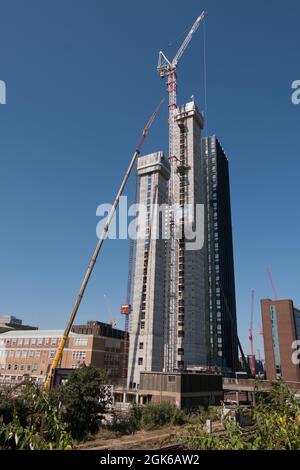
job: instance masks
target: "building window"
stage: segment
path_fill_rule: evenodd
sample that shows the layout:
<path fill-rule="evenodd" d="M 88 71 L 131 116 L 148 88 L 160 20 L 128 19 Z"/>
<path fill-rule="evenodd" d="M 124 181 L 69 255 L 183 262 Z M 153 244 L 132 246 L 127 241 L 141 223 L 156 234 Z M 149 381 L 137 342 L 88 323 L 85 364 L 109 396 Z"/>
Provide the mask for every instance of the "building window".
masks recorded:
<path fill-rule="evenodd" d="M 72 353 L 72 357 L 73 359 L 84 360 L 86 359 L 86 351 L 75 351 Z"/>
<path fill-rule="evenodd" d="M 24 345 L 29 345 L 29 338 L 25 338 L 24 341 Z"/>
<path fill-rule="evenodd" d="M 20 370 L 24 370 L 25 369 L 25 365 L 23 364 L 21 364 L 20 369 Z"/>
<path fill-rule="evenodd" d="M 143 320 L 141 323 L 141 329 L 145 329 L 145 323 Z"/>
<path fill-rule="evenodd" d="M 31 338 L 31 345 L 35 345 L 36 343 L 36 338 Z"/>
<path fill-rule="evenodd" d="M 36 351 L 35 357 L 38 358 L 40 358 L 41 354 L 41 352 L 40 351 Z"/>
<path fill-rule="evenodd" d="M 174 375 L 169 375 L 168 378 L 168 382 L 172 383 L 176 382 L 176 376 Z"/>
<path fill-rule="evenodd" d="M 178 336 L 179 338 L 183 338 L 184 336 L 184 331 L 183 330 L 179 330 L 178 332 Z"/>
<path fill-rule="evenodd" d="M 29 363 L 27 366 L 27 371 L 30 371 L 31 370 L 31 366 Z"/>
<path fill-rule="evenodd" d="M 12 368 L 11 364 L 8 364 L 7 369 L 10 370 L 11 370 L 11 366 Z"/>
<path fill-rule="evenodd" d="M 142 343 L 139 343 L 139 349 L 142 350 L 144 349 L 144 343 L 140 342 Z"/>
<path fill-rule="evenodd" d="M 14 370 L 18 370 L 18 364 L 14 364 Z"/>
<path fill-rule="evenodd" d="M 75 345 L 78 346 L 87 346 L 88 342 L 89 341 L 85 338 L 76 338 L 75 341 Z"/>
<path fill-rule="evenodd" d="M 278 332 L 277 315 L 276 307 L 273 305 L 271 305 L 270 310 L 271 321 L 272 333 L 273 347 L 275 363 L 276 373 L 277 378 L 281 378 L 281 359 L 279 345 L 279 336 Z"/>
<path fill-rule="evenodd" d="M 51 344 L 52 346 L 56 346 L 57 342 L 57 338 L 52 338 L 51 340 Z"/>
<path fill-rule="evenodd" d="M 182 361 L 178 361 L 177 365 L 179 369 L 183 369 L 184 367 L 184 362 Z"/>
<path fill-rule="evenodd" d="M 23 340 L 21 337 L 18 341 L 18 345 L 22 345 L 23 344 Z"/>
<path fill-rule="evenodd" d="M 37 364 L 34 364 L 32 370 L 35 371 L 36 371 L 38 367 L 37 368 Z"/>
<path fill-rule="evenodd" d="M 43 338 L 38 338 L 37 343 L 38 345 L 42 345 L 43 343 Z"/>
<path fill-rule="evenodd" d="M 21 356 L 21 351 L 19 350 L 18 349 L 15 353 L 15 357 L 18 358 Z"/>
<path fill-rule="evenodd" d="M 184 349 L 183 348 L 179 348 L 178 351 L 178 355 L 180 356 L 184 355 Z"/>
<path fill-rule="evenodd" d="M 33 357 L 34 355 L 34 351 L 30 350 L 29 353 L 29 357 Z"/>
<path fill-rule="evenodd" d="M 55 352 L 56 351 L 51 350 L 50 353 L 50 358 L 54 358 Z"/>
<path fill-rule="evenodd" d="M 22 358 L 27 358 L 27 351 L 22 351 Z"/>
<path fill-rule="evenodd" d="M 140 357 L 138 359 L 138 364 L 139 366 L 143 365 L 143 359 L 144 358 Z"/>
<path fill-rule="evenodd" d="M 17 339 L 15 338 L 14 338 L 11 340 L 11 344 L 14 345 L 18 344 L 17 343 Z"/>

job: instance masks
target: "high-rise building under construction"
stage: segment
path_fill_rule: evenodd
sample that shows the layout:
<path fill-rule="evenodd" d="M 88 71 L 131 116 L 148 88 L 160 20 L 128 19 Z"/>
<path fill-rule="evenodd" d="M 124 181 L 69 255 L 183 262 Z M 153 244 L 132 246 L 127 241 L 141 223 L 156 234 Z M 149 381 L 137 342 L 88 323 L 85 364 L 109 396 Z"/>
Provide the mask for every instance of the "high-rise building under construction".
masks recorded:
<path fill-rule="evenodd" d="M 203 118 L 194 101 L 177 108 L 174 138 L 174 150 L 176 162 L 176 172 L 172 182 L 168 182 L 170 175 L 170 164 L 160 152 L 139 158 L 138 171 L 140 180 L 139 203 L 147 207 L 146 224 L 146 238 L 137 240 L 133 304 L 131 317 L 128 384 L 132 388 L 138 388 L 140 371 L 172 371 L 203 366 L 207 364 L 206 322 L 205 307 L 205 254 L 203 246 L 204 236 L 204 219 L 201 207 L 201 131 L 203 127 Z M 170 255 L 170 241 L 162 238 L 152 239 L 151 230 L 153 219 L 151 209 L 153 202 L 164 205 L 168 204 L 168 187 L 173 184 L 173 199 L 175 234 L 174 254 Z M 166 213 L 171 208 L 165 208 Z"/>
<path fill-rule="evenodd" d="M 166 370 L 182 370 L 196 366 L 201 366 L 207 364 L 205 321 L 205 294 L 204 271 L 205 256 L 203 247 L 204 237 L 204 211 L 201 205 L 201 132 L 203 128 L 203 118 L 195 103 L 191 102 L 178 107 L 176 118 L 177 127 L 175 127 L 174 140 L 174 148 L 177 161 L 177 169 L 174 181 L 174 203 L 178 215 L 175 219 L 176 234 L 175 253 L 175 268 L 174 272 L 175 282 L 175 298 L 176 302 L 173 315 L 166 302 L 166 312 L 170 311 L 169 320 L 166 329 L 174 330 L 176 334 L 169 334 L 169 347 L 173 348 L 170 361 L 165 361 Z"/>
<path fill-rule="evenodd" d="M 154 225 L 156 221 L 155 205 L 165 206 L 167 199 L 167 186 L 170 175 L 170 164 L 161 151 L 138 158 L 137 168 L 139 179 L 139 203 L 144 212 L 140 213 L 139 224 L 139 235 L 136 245 L 136 260 L 133 293 L 133 301 L 130 328 L 130 339 L 128 373 L 128 384 L 130 388 L 138 388 L 140 371 L 162 371 L 164 367 L 164 307 L 166 287 L 166 244 L 162 236 L 156 236 Z"/>

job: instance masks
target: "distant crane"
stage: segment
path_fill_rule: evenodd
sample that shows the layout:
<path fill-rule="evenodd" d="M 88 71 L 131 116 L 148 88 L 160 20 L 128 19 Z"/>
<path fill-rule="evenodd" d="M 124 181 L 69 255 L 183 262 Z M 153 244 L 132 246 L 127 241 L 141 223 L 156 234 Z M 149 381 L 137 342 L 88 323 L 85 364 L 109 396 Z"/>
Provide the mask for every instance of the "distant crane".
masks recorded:
<path fill-rule="evenodd" d="M 165 355 L 166 359 L 164 368 L 169 371 L 176 369 L 176 355 L 175 338 L 177 294 L 176 285 L 176 254 L 175 231 L 174 194 L 174 188 L 176 173 L 178 159 L 175 154 L 175 124 L 177 105 L 177 76 L 176 72 L 179 61 L 190 43 L 194 34 L 197 30 L 207 14 L 203 11 L 201 15 L 196 20 L 171 63 L 164 53 L 160 50 L 157 70 L 160 77 L 167 79 L 167 88 L 169 96 L 169 158 L 171 169 L 168 192 L 168 202 L 170 210 L 170 238 L 168 244 L 167 254 L 169 263 L 168 281 L 169 287 L 168 305 L 166 305 L 167 315 L 166 323 L 167 325 L 165 335 L 166 353 Z"/>
<path fill-rule="evenodd" d="M 270 281 L 274 296 L 274 300 L 278 300 L 279 296 L 278 297 L 278 293 L 275 282 L 274 281 L 273 275 L 271 270 L 270 267 L 267 267 L 267 271 L 268 275 Z"/>
<path fill-rule="evenodd" d="M 255 294 L 254 290 L 252 290 L 251 295 L 251 314 L 250 318 L 249 337 L 251 353 L 251 372 L 254 377 L 256 374 L 256 368 L 254 350 L 253 331 L 253 324 L 254 308 L 254 304 Z"/>

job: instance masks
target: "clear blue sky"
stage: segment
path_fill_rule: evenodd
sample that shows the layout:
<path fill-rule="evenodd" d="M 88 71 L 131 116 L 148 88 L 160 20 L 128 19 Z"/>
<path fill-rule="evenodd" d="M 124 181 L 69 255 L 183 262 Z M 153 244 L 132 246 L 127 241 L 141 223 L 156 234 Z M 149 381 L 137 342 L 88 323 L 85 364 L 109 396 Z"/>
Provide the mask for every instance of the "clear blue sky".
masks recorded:
<path fill-rule="evenodd" d="M 251 288 L 256 290 L 255 320 L 256 348 L 263 349 L 258 334 L 260 319 L 259 298 L 273 297 L 265 266 L 271 264 L 280 297 L 293 298 L 300 307 L 299 278 L 299 242 L 300 236 L 299 203 L 300 143 L 299 137 L 300 107 L 291 104 L 291 82 L 300 78 L 299 57 L 299 0 L 256 0 L 249 2 L 237 0 L 110 1 L 86 0 L 0 0 L 0 79 L 7 82 L 7 105 L 0 107 L 0 200 L 1 220 L 0 243 L 0 314 L 15 314 L 26 322 L 44 328 L 64 327 L 96 241 L 96 208 L 98 204 L 112 201 L 143 126 L 159 99 L 166 94 L 164 84 L 156 74 L 157 53 L 162 48 L 172 57 L 194 19 L 203 9 L 207 9 L 208 132 L 217 134 L 230 160 L 238 315 L 240 336 L 247 352 Z M 111 315 L 103 297 L 106 293 L 119 326 L 123 326 L 118 307 L 126 298 L 128 247 L 127 241 L 109 241 L 102 252 L 76 322 L 94 319 L 104 321 Z M 179 102 L 185 102 L 193 93 L 200 107 L 204 109 L 203 64 L 203 28 L 199 29 L 179 68 Z M 166 107 L 155 124 L 144 152 L 167 148 L 167 115 Z"/>

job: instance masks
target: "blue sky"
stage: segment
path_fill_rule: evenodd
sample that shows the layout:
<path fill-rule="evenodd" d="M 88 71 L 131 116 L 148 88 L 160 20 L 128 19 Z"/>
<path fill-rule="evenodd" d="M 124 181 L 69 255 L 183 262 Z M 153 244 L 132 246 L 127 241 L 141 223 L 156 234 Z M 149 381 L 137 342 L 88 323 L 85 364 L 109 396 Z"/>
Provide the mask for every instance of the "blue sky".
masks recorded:
<path fill-rule="evenodd" d="M 258 334 L 260 319 L 259 298 L 273 296 L 265 265 L 271 266 L 280 297 L 291 298 L 300 306 L 299 281 L 299 252 L 300 224 L 298 214 L 299 199 L 300 145 L 299 135 L 300 107 L 291 104 L 291 82 L 300 78 L 299 61 L 299 1 L 255 0 L 248 2 L 237 0 L 190 0 L 154 1 L 135 0 L 106 2 L 93 0 L 0 0 L 0 79 L 7 83 L 7 104 L 0 107 L 0 201 L 1 219 L 0 242 L 0 314 L 15 314 L 26 322 L 44 328 L 64 327 L 96 241 L 96 206 L 113 199 L 146 120 L 161 97 L 166 95 L 164 84 L 156 74 L 157 53 L 161 48 L 172 58 L 193 21 L 203 9 L 207 9 L 207 72 L 208 132 L 217 134 L 229 158 L 230 166 L 239 331 L 245 350 L 249 353 L 248 335 L 251 288 L 256 292 L 254 331 L 256 338 L 255 350 L 263 348 Z M 126 297 L 128 246 L 127 241 L 110 241 L 105 244 L 76 321 L 83 322 L 89 319 L 108 320 L 111 311 L 122 328 L 119 307 Z M 194 94 L 200 108 L 204 111 L 204 89 L 203 30 L 201 26 L 178 68 L 179 102 L 185 102 Z M 154 126 L 143 151 L 167 150 L 167 111 L 165 107 Z"/>

